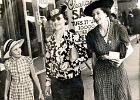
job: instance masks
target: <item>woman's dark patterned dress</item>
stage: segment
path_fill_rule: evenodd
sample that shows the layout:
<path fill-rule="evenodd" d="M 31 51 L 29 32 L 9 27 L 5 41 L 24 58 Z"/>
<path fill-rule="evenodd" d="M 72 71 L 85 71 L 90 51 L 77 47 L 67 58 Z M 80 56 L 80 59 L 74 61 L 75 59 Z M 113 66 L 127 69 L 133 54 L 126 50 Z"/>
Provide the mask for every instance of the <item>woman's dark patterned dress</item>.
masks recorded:
<path fill-rule="evenodd" d="M 96 54 L 97 58 L 96 65 L 95 63 L 94 70 L 94 76 L 93 74 L 94 82 L 94 86 L 95 100 L 131 100 L 130 89 L 129 85 L 128 78 L 126 71 L 124 68 L 123 64 L 121 64 L 118 68 L 112 61 L 105 59 L 107 60 L 102 59 L 101 56 L 109 53 L 109 51 L 114 51 L 119 52 L 120 50 L 120 43 L 124 43 L 126 46 L 129 42 L 129 38 L 126 29 L 122 25 L 115 23 L 111 22 L 108 38 L 107 42 L 105 42 L 104 38 L 99 32 L 99 26 L 92 30 L 87 34 L 86 40 L 89 51 L 93 52 Z"/>

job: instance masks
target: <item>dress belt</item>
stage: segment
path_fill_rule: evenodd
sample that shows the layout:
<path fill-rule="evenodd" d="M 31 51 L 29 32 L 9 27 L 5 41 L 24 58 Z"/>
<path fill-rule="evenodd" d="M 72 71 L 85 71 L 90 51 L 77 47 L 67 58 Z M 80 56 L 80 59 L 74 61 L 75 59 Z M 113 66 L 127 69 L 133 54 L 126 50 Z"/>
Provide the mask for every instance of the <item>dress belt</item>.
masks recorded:
<path fill-rule="evenodd" d="M 30 76 L 28 75 L 23 76 L 25 75 L 21 76 L 12 76 L 12 82 L 17 83 L 24 83 L 30 80 Z"/>

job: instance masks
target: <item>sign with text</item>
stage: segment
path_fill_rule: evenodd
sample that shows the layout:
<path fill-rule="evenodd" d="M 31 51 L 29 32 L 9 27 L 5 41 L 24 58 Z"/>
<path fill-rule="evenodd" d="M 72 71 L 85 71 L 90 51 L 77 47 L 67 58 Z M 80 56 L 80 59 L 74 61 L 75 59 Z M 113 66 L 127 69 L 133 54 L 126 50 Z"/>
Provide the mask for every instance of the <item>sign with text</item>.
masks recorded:
<path fill-rule="evenodd" d="M 48 5 L 48 0 L 39 0 L 39 6 L 42 8 L 46 8 Z"/>
<path fill-rule="evenodd" d="M 84 11 L 85 7 L 89 5 L 89 4 L 93 2 L 93 0 L 68 0 L 68 12 L 67 10 L 69 21 L 69 27 L 70 29 L 74 29 L 74 30 L 82 35 L 86 35 L 88 31 L 89 31 L 95 27 L 96 25 L 92 17 L 89 17 L 84 15 Z"/>

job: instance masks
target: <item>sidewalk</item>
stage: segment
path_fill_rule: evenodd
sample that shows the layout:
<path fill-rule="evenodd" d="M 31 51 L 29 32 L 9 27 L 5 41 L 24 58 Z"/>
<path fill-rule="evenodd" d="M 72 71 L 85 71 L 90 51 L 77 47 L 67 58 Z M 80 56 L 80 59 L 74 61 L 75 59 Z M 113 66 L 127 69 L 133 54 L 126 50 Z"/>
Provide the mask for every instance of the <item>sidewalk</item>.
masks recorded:
<path fill-rule="evenodd" d="M 136 41 L 135 39 L 132 43 L 134 51 L 132 54 L 133 55 L 130 55 L 128 59 L 126 59 L 125 63 L 125 67 L 127 71 L 130 83 L 130 85 L 132 93 L 132 100 L 140 100 L 140 90 L 139 92 L 140 88 L 140 82 L 139 84 L 140 80 L 139 78 L 140 78 L 139 72 L 140 70 L 139 68 L 140 64 L 140 45 L 138 42 L 136 45 Z"/>

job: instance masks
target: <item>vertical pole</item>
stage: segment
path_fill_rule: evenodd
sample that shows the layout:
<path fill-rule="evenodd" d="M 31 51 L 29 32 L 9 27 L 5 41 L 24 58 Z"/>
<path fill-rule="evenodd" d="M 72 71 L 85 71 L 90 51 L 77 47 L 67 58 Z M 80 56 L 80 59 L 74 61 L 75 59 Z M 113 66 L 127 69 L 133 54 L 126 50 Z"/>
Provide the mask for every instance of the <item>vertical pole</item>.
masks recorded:
<path fill-rule="evenodd" d="M 39 7 L 39 3 L 38 2 L 40 1 L 36 0 L 32 0 L 32 5 L 35 18 L 35 21 L 36 29 L 38 40 L 39 47 L 41 50 L 40 55 L 41 53 L 43 57 L 44 55 L 44 47 L 42 33 L 41 27 L 40 24 L 41 26 L 40 22 L 40 18 Z"/>
<path fill-rule="evenodd" d="M 9 21 L 7 11 L 7 7 L 6 9 L 7 5 L 7 4 L 5 0 L 3 0 L 4 12 L 4 16 L 3 14 L 4 18 L 3 16 L 4 20 L 4 28 L 6 29 L 6 33 L 8 33 L 8 37 L 10 37 L 9 32 L 9 26 L 8 25 Z"/>
<path fill-rule="evenodd" d="M 16 35 L 15 28 L 14 19 L 13 10 L 14 8 L 12 6 L 12 1 L 11 0 L 7 0 L 9 4 L 8 6 L 8 10 L 7 8 L 8 13 L 6 14 L 8 14 L 9 24 L 10 28 L 9 28 L 11 33 L 10 36 L 10 38 L 12 38 L 16 40 L 16 36 L 15 33 Z M 10 17 L 9 18 L 9 16 L 10 16 Z"/>
<path fill-rule="evenodd" d="M 28 48 L 29 56 L 32 57 L 31 46 L 29 32 L 29 28 L 27 19 L 26 6 L 26 1 L 24 0 L 22 0 L 23 4 L 24 15 L 25 21 L 25 25 L 27 38 L 27 42 Z"/>

